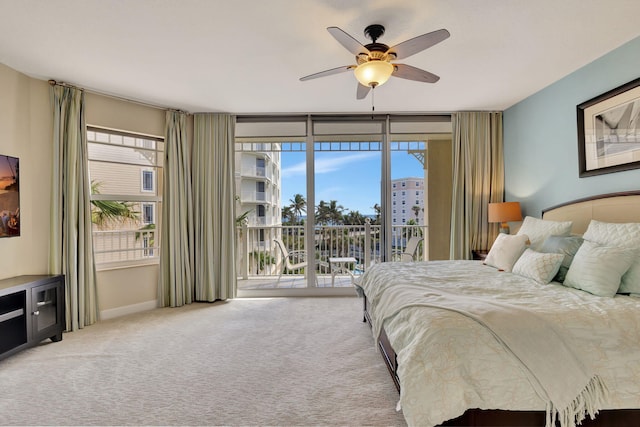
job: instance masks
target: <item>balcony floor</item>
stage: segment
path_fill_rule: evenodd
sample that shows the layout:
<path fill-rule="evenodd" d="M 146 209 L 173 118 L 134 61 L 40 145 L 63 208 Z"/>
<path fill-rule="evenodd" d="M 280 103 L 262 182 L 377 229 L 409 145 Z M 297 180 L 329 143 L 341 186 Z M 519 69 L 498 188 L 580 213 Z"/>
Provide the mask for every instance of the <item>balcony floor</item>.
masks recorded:
<path fill-rule="evenodd" d="M 307 288 L 306 279 L 303 275 L 283 275 L 278 283 L 278 276 L 255 276 L 245 280 L 238 277 L 237 285 L 239 290 L 262 289 L 275 289 L 298 288 Z M 336 275 L 333 287 L 338 288 L 344 288 L 353 287 L 350 275 Z M 319 274 L 317 278 L 318 283 L 317 287 L 328 288 L 332 288 L 331 275 Z"/>

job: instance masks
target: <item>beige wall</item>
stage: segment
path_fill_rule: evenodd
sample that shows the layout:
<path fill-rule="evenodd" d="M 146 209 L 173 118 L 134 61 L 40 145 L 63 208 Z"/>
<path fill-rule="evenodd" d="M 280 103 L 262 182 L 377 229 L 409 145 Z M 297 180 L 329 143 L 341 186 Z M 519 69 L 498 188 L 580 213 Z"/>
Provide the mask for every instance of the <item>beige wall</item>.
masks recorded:
<path fill-rule="evenodd" d="M 51 159 L 53 154 L 51 142 L 52 134 L 52 123 L 49 100 L 49 87 L 47 82 L 30 78 L 0 63 L 0 87 L 2 91 L 0 98 L 0 154 L 20 157 L 20 209 L 21 233 L 20 237 L 0 238 L 0 278 L 4 278 L 27 274 L 44 274 L 48 272 L 48 259 L 50 226 L 49 222 L 50 212 Z"/>
<path fill-rule="evenodd" d="M 20 157 L 20 185 L 21 233 L 20 237 L 0 238 L 0 279 L 19 275 L 48 273 L 48 260 L 50 225 L 50 186 L 52 169 L 51 160 L 53 154 L 52 141 L 52 122 L 48 82 L 31 78 L 0 63 L 0 87 L 3 94 L 0 98 L 0 154 Z M 157 297 L 158 265 L 149 265 L 122 269 L 98 271 L 98 292 L 99 310 L 105 318 L 155 306 Z M 86 119 L 88 124 L 158 136 L 164 135 L 165 111 L 100 95 L 87 93 L 85 97 L 86 103 Z"/>
<path fill-rule="evenodd" d="M 164 137 L 165 117 L 165 110 L 146 106 L 141 104 L 126 101 L 91 93 L 87 93 L 85 97 L 86 105 L 86 119 L 87 125 L 93 125 L 112 129 L 129 131 L 154 136 Z"/>
<path fill-rule="evenodd" d="M 428 206 L 429 260 L 449 260 L 451 211 L 453 178 L 452 142 L 449 138 L 445 140 L 430 140 L 428 144 Z"/>

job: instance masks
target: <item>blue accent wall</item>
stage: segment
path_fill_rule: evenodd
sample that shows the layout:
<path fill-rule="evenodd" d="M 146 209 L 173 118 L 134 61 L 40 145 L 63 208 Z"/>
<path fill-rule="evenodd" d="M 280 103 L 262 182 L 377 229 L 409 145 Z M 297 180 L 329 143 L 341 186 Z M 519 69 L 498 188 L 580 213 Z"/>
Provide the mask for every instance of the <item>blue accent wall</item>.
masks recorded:
<path fill-rule="evenodd" d="M 505 173 L 505 201 L 520 201 L 524 215 L 540 217 L 542 209 L 565 202 L 597 194 L 633 190 L 640 190 L 640 169 L 579 178 L 577 131 L 577 105 L 617 87 L 640 77 L 640 36 L 507 109 L 503 116 Z"/>

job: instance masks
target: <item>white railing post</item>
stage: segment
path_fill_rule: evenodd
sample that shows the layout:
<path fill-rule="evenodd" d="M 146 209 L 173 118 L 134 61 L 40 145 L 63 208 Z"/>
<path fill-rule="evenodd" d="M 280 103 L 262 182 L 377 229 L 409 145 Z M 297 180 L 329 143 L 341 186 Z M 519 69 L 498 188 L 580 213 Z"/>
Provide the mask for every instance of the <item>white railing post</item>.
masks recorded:
<path fill-rule="evenodd" d="M 365 221 L 364 246 L 362 249 L 364 252 L 364 264 L 365 270 L 370 266 L 371 260 L 371 252 L 372 248 L 371 241 L 371 228 L 370 219 L 367 217 Z"/>
<path fill-rule="evenodd" d="M 424 225 L 423 227 L 422 225 L 422 232 L 423 240 L 422 245 L 423 249 L 422 254 L 422 260 L 425 261 L 429 260 L 429 233 L 428 226 Z"/>
<path fill-rule="evenodd" d="M 248 228 L 246 223 L 243 223 L 241 230 L 241 240 L 242 262 L 241 266 L 242 276 L 244 280 L 247 280 L 249 275 L 249 260 L 248 237 Z"/>

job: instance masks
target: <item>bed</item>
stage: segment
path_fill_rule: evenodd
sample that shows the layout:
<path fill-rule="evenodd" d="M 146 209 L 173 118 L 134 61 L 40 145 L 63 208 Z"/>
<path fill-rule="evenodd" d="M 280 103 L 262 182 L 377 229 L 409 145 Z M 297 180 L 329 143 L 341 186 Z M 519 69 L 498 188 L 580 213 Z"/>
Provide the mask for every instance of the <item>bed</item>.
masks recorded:
<path fill-rule="evenodd" d="M 640 191 L 604 195 L 576 201 L 545 210 L 541 219 L 527 217 L 516 235 L 498 237 L 486 261 L 437 261 L 402 263 L 384 263 L 372 266 L 359 281 L 358 288 L 364 296 L 364 317 L 372 326 L 374 336 L 400 395 L 399 404 L 409 425 L 537 425 L 640 426 L 640 331 L 640 296 L 638 274 L 640 270 Z M 515 257 L 513 247 L 515 240 L 525 241 L 523 250 Z M 565 250 L 568 241 L 575 246 L 570 257 Z M 503 248 L 498 240 L 509 241 Z M 509 255 L 516 260 L 509 265 Z"/>

